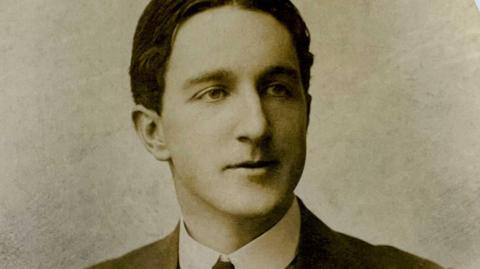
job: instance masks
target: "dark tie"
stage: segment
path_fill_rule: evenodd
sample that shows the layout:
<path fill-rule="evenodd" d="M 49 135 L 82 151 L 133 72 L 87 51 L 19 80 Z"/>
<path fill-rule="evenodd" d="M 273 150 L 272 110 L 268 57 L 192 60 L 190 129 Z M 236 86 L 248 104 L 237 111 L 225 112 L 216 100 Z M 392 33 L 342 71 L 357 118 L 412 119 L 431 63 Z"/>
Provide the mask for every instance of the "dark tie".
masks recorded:
<path fill-rule="evenodd" d="M 219 258 L 217 262 L 212 268 L 213 269 L 234 269 L 234 265 L 229 261 L 225 262 L 223 261 Z"/>

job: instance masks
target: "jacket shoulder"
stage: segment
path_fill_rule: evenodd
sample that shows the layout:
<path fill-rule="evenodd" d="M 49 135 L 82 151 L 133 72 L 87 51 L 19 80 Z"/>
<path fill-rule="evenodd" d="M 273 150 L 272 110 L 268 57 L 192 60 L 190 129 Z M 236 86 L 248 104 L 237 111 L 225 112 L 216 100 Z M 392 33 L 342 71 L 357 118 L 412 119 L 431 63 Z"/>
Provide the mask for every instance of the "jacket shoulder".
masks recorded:
<path fill-rule="evenodd" d="M 306 208 L 304 204 L 300 201 L 302 217 L 301 236 L 299 258 L 299 268 L 316 268 L 320 267 L 325 268 L 374 269 L 386 268 L 391 269 L 440 269 L 443 268 L 432 262 L 409 253 L 390 246 L 380 245 L 373 245 L 360 239 L 332 230 Z"/>
<path fill-rule="evenodd" d="M 442 267 L 433 262 L 394 247 L 386 245 L 373 245 L 362 240 L 340 233 L 336 233 L 340 241 L 344 241 L 346 253 L 351 253 L 354 258 L 355 262 L 359 264 L 361 268 L 379 268 L 401 269 L 405 268 L 420 269 L 442 269 Z"/>
<path fill-rule="evenodd" d="M 120 257 L 101 262 L 86 269 L 142 269 L 165 268 L 176 268 L 177 264 L 178 248 L 178 226 L 171 234 L 160 240 L 134 250 Z"/>

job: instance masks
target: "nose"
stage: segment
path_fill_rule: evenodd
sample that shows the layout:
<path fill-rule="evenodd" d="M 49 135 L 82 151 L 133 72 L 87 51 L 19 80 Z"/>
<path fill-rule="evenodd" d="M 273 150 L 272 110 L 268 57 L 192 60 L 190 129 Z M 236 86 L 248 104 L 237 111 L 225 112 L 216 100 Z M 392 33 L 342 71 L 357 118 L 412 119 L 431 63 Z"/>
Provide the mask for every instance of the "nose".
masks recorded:
<path fill-rule="evenodd" d="M 249 91 L 243 95 L 242 109 L 240 110 L 244 113 L 238 113 L 238 122 L 236 135 L 239 142 L 248 143 L 256 145 L 261 144 L 267 141 L 271 138 L 271 128 L 267 112 L 266 114 L 262 98 L 256 90 L 254 91 Z"/>

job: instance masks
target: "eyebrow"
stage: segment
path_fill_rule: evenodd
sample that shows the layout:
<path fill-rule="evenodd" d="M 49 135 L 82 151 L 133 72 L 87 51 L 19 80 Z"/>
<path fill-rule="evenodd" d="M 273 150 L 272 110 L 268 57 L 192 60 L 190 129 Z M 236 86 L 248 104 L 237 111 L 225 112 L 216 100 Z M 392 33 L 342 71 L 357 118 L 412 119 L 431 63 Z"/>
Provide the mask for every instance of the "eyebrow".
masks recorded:
<path fill-rule="evenodd" d="M 185 82 L 184 87 L 186 89 L 194 85 L 214 81 L 222 81 L 231 80 L 232 76 L 231 72 L 228 71 L 223 69 L 213 71 L 204 73 L 197 76 L 189 79 Z"/>
<path fill-rule="evenodd" d="M 295 81 L 300 81 L 300 77 L 299 72 L 295 68 L 287 66 L 273 66 L 260 75 L 260 79 L 266 79 L 279 75 L 283 75 Z"/>
<path fill-rule="evenodd" d="M 204 83 L 215 81 L 227 81 L 232 80 L 233 74 L 225 69 L 221 69 L 203 73 L 195 77 L 188 79 L 184 84 L 184 89 L 187 89 L 192 86 Z M 275 76 L 282 75 L 286 76 L 296 82 L 300 80 L 300 76 L 298 70 L 292 67 L 286 66 L 277 65 L 279 66 L 273 66 L 269 68 L 258 76 L 258 80 L 265 80 Z"/>

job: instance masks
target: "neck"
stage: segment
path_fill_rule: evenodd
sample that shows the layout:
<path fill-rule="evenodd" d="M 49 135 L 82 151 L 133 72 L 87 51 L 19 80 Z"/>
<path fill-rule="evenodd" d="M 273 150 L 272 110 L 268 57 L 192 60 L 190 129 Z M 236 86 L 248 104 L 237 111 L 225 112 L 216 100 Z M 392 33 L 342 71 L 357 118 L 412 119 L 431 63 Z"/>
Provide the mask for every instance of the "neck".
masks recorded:
<path fill-rule="evenodd" d="M 237 250 L 253 240 L 274 226 L 286 213 L 293 201 L 294 195 L 292 197 L 267 214 L 261 216 L 249 217 L 235 216 L 229 215 L 211 208 L 204 203 L 196 201 L 187 202 L 179 200 L 185 224 L 188 232 L 195 240 L 208 247 L 220 253 L 229 254 Z"/>

